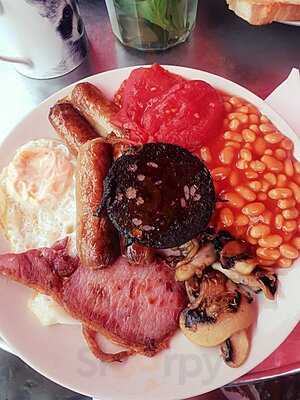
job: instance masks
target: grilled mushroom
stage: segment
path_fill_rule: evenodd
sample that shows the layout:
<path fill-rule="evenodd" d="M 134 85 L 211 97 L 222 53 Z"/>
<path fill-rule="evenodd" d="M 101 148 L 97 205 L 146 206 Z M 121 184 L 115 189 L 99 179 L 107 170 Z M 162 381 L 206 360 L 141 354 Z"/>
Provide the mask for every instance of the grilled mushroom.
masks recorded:
<path fill-rule="evenodd" d="M 155 254 L 163 258 L 170 267 L 175 268 L 178 264 L 179 263 L 185 260 L 187 262 L 197 253 L 199 248 L 199 244 L 198 240 L 194 239 L 192 240 L 187 242 L 180 246 L 172 248 L 162 249 L 155 249 Z"/>
<path fill-rule="evenodd" d="M 240 268 L 240 272 L 247 274 L 252 272 L 256 265 L 257 264 L 253 258 L 251 258 L 251 252 L 249 246 L 246 242 L 238 240 L 230 240 L 225 244 L 220 252 L 220 261 L 223 267 L 227 269 L 236 266 Z M 245 259 L 247 261 L 245 264 Z"/>
<path fill-rule="evenodd" d="M 249 354 L 250 348 L 250 342 L 248 334 L 246 330 L 242 330 L 235 333 L 229 338 L 221 345 L 221 353 L 224 360 L 227 365 L 233 368 L 240 367 L 246 360 Z"/>
<path fill-rule="evenodd" d="M 242 294 L 246 297 L 249 303 L 251 303 L 252 302 L 254 298 L 256 293 L 248 287 L 246 286 L 241 285 L 237 285 L 240 292 Z"/>
<path fill-rule="evenodd" d="M 217 256 L 215 250 L 213 243 L 208 243 L 201 248 L 196 254 L 191 255 L 191 253 L 183 260 L 179 262 L 176 266 L 176 280 L 181 281 L 185 281 L 189 279 L 196 273 L 200 276 L 205 268 L 209 266 L 216 261 Z"/>
<path fill-rule="evenodd" d="M 261 292 L 262 290 L 266 298 L 273 300 L 277 290 L 277 277 L 274 273 L 260 268 L 256 268 L 251 274 L 245 275 L 236 270 L 233 264 L 233 268 L 227 269 L 222 266 L 220 262 L 212 264 L 212 268 L 224 274 L 228 278 L 235 283 L 246 287 L 255 293 Z"/>
<path fill-rule="evenodd" d="M 185 286 L 187 295 L 190 302 L 190 304 L 192 304 L 196 302 L 200 295 L 200 279 L 197 277 L 199 276 L 193 275 L 189 280 L 185 281 Z"/>
<path fill-rule="evenodd" d="M 200 244 L 202 246 L 210 242 L 214 245 L 218 257 L 220 257 L 220 253 L 224 246 L 230 241 L 234 240 L 233 236 L 227 231 L 223 230 L 216 232 L 214 228 L 210 227 L 203 232 L 198 236 L 198 240 Z"/>
<path fill-rule="evenodd" d="M 230 268 L 235 265 L 237 270 L 239 270 L 243 273 L 250 273 L 254 268 L 256 263 L 253 259 L 249 259 L 250 252 L 248 246 L 245 242 L 234 240 L 231 234 L 225 231 L 221 231 L 217 233 L 211 228 L 209 228 L 200 235 L 199 234 L 198 240 L 193 240 L 175 249 L 176 253 L 172 259 L 178 261 L 176 265 L 176 279 L 179 281 L 185 281 L 191 278 L 196 273 L 201 276 L 203 270 L 214 262 L 220 259 L 221 262 L 224 268 Z M 180 256 L 185 258 L 180 260 Z"/>
<path fill-rule="evenodd" d="M 254 304 L 249 302 L 245 296 L 238 290 L 238 287 L 231 282 L 221 273 L 208 267 L 204 272 L 199 285 L 199 295 L 192 304 L 181 313 L 180 320 L 180 327 L 187 338 L 196 344 L 207 347 L 217 346 L 225 341 L 235 333 L 249 327 L 255 319 L 256 313 Z"/>
<path fill-rule="evenodd" d="M 199 249 L 199 242 L 195 239 L 192 240 L 182 245 L 177 248 L 178 249 L 180 254 L 184 259 L 183 261 L 189 262 L 197 253 Z"/>
<path fill-rule="evenodd" d="M 260 284 L 263 292 L 266 298 L 273 300 L 277 291 L 278 283 L 278 279 L 276 274 L 270 271 L 257 267 L 254 271 L 254 275 Z"/>

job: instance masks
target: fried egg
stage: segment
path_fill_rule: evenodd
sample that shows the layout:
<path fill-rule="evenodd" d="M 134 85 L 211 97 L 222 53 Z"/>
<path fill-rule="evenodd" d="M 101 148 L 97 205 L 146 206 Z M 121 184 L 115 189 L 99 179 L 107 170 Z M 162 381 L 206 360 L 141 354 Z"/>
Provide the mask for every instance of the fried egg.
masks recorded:
<path fill-rule="evenodd" d="M 39 293 L 35 293 L 32 298 L 30 298 L 28 302 L 28 306 L 31 311 L 38 319 L 43 326 L 48 326 L 58 324 L 77 324 L 80 322 L 75 320 L 70 316 L 66 312 L 62 307 L 49 296 Z"/>
<path fill-rule="evenodd" d="M 6 237 L 10 242 L 12 251 L 20 252 L 39 247 L 50 247 L 57 240 L 75 233 L 75 181 L 74 174 L 76 161 L 64 144 L 60 141 L 47 139 L 38 139 L 30 142 L 19 148 L 10 163 L 0 174 L 0 223 Z"/>
<path fill-rule="evenodd" d="M 8 166 L 4 168 L 0 175 L 0 228 L 9 242 L 13 252 L 22 252 L 33 248 L 50 247 L 58 240 L 69 236 L 69 250 L 73 255 L 76 251 L 75 240 L 76 218 L 75 191 L 75 175 L 76 159 L 60 140 L 40 139 L 29 142 L 18 149 Z M 43 325 L 49 325 L 57 323 L 74 323 L 56 302 L 49 297 L 41 294 L 36 294 L 29 302 L 29 307 L 39 319 Z"/>

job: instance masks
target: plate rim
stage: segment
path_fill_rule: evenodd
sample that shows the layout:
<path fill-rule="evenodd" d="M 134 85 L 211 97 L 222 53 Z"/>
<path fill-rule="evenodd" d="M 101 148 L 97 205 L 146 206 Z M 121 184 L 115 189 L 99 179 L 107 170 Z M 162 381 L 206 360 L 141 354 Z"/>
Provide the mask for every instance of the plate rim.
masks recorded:
<path fill-rule="evenodd" d="M 292 20 L 288 21 L 275 21 L 281 24 L 292 26 L 295 26 L 300 27 L 300 20 L 291 21 Z"/>

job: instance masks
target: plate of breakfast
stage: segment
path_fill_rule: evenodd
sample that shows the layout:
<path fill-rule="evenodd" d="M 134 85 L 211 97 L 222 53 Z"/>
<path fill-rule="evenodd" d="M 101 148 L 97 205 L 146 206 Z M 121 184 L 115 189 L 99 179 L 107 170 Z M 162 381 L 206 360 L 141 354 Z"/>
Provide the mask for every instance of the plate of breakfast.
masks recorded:
<path fill-rule="evenodd" d="M 158 396 L 167 399 L 187 398 L 210 391 L 239 378 L 264 360 L 283 342 L 299 321 L 300 181 L 300 141 L 283 119 L 262 100 L 241 86 L 213 74 L 183 67 L 154 65 L 114 70 L 92 76 L 63 89 L 43 102 L 12 130 L 0 147 L 0 226 L 2 237 L 0 245 L 0 334 L 14 351 L 33 368 L 54 381 L 77 392 L 102 399 L 152 399 Z"/>

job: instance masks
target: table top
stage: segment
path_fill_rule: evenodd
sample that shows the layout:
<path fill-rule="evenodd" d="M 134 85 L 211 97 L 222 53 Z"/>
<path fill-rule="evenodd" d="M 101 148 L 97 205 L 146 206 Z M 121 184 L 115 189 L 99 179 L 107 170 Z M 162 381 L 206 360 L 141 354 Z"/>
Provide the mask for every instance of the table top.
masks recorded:
<path fill-rule="evenodd" d="M 164 52 L 141 52 L 123 47 L 112 34 L 104 0 L 83 0 L 79 3 L 89 39 L 89 55 L 80 67 L 74 71 L 60 78 L 45 80 L 35 80 L 24 77 L 16 73 L 12 64 L 0 63 L 1 90 L 0 103 L 1 117 L 0 140 L 7 135 L 14 125 L 39 103 L 58 90 L 80 79 L 99 72 L 122 67 L 155 63 L 188 66 L 217 74 L 232 80 L 246 87 L 264 98 L 283 80 L 287 77 L 292 67 L 300 67 L 300 59 L 299 42 L 300 28 L 276 23 L 262 27 L 254 27 L 237 17 L 226 8 L 225 1 L 219 0 L 199 1 L 197 24 L 192 36 L 188 42 Z M 13 357 L 0 352 L 0 367 L 8 371 L 16 365 L 24 371 L 24 376 L 28 373 L 27 368 Z M 46 397 L 42 396 L 36 398 L 43 399 L 65 398 L 54 383 L 48 390 Z M 34 395 L 28 383 L 24 394 L 15 397 L 6 395 L 7 400 L 15 399 L 35 399 Z M 13 374 L 0 372 L 0 394 L 4 386 L 13 378 Z M 84 398 L 67 392 L 70 399 Z"/>

